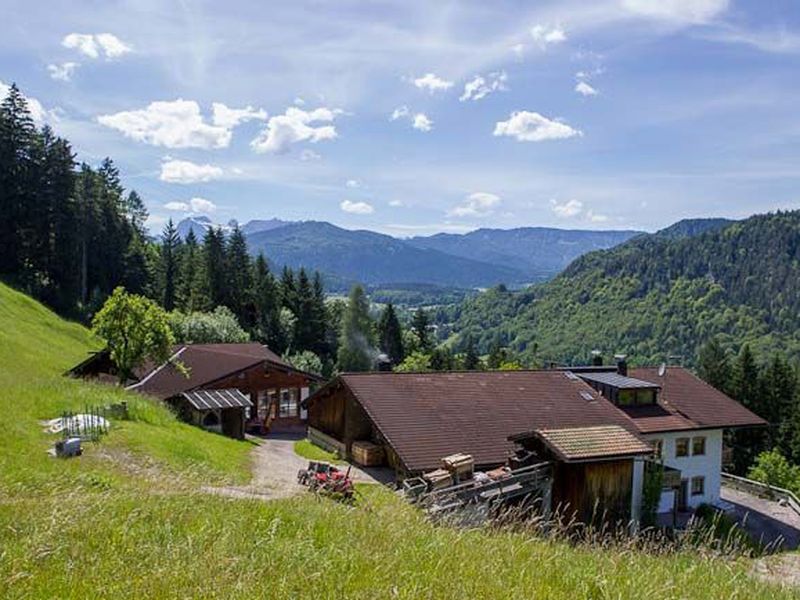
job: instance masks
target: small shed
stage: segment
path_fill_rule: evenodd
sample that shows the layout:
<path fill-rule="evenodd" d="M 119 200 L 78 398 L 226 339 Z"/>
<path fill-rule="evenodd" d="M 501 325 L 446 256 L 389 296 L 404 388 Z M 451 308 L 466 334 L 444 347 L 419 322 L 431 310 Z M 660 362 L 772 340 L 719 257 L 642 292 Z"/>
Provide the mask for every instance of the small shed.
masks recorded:
<path fill-rule="evenodd" d="M 248 409 L 253 405 L 250 399 L 237 388 L 200 390 L 184 392 L 167 400 L 176 410 L 183 420 L 206 429 L 237 439 L 244 439 L 246 418 Z"/>
<path fill-rule="evenodd" d="M 552 507 L 568 520 L 573 517 L 584 523 L 604 521 L 617 522 L 639 517 L 635 513 L 639 503 L 642 462 L 634 460 L 652 454 L 652 446 L 629 431 L 617 425 L 548 429 L 539 429 L 509 437 L 527 450 L 553 461 Z"/>

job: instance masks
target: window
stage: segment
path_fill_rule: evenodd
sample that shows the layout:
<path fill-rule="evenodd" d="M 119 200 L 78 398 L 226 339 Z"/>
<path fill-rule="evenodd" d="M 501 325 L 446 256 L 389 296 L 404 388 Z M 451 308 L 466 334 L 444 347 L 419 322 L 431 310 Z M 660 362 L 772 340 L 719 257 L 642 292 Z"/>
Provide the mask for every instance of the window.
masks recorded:
<path fill-rule="evenodd" d="M 689 438 L 676 438 L 676 457 L 684 457 L 689 456 Z"/>
<path fill-rule="evenodd" d="M 297 389 L 282 389 L 280 396 L 279 417 L 292 417 L 298 415 L 298 406 Z"/>
<path fill-rule="evenodd" d="M 706 437 L 694 437 L 692 441 L 692 455 L 705 455 L 705 445 Z"/>
<path fill-rule="evenodd" d="M 691 479 L 691 495 L 693 496 L 704 495 L 704 476 L 698 476 Z"/>
<path fill-rule="evenodd" d="M 653 447 L 653 455 L 657 458 L 661 458 L 663 454 L 663 439 L 656 439 L 652 441 Z"/>
<path fill-rule="evenodd" d="M 619 390 L 618 395 L 618 404 L 622 406 L 627 406 L 635 404 L 635 390 L 625 389 L 623 390 Z"/>
<path fill-rule="evenodd" d="M 655 392 L 652 390 L 637 390 L 636 395 L 636 405 L 651 405 L 655 404 Z"/>

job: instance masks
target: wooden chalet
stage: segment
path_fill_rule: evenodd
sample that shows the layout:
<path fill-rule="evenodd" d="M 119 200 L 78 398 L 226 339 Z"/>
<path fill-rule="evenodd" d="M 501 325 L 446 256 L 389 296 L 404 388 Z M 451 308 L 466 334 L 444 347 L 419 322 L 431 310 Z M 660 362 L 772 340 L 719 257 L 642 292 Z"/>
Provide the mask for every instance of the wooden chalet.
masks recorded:
<path fill-rule="evenodd" d="M 641 370 L 642 379 L 633 378 L 613 367 L 598 367 L 593 369 L 471 372 L 396 373 L 347 373 L 339 376 L 307 399 L 309 439 L 352 460 L 354 443 L 367 442 L 382 447 L 386 465 L 394 469 L 399 480 L 439 469 L 443 457 L 459 453 L 472 455 L 477 470 L 487 471 L 513 462 L 515 453 L 524 450 L 536 460 L 552 463 L 552 509 L 567 507 L 584 522 L 600 511 L 613 520 L 639 519 L 646 460 L 661 458 L 666 469 L 661 511 L 675 511 L 678 485 L 687 496 L 686 508 L 719 500 L 722 428 L 763 425 L 763 420 L 683 369 L 669 368 L 658 377 L 655 371 Z M 667 434 L 676 436 L 677 460 L 662 453 Z M 698 456 L 686 458 L 687 443 Z"/>
<path fill-rule="evenodd" d="M 256 343 L 232 344 L 183 344 L 175 346 L 169 361 L 159 365 L 145 365 L 135 371 L 134 380 L 127 382 L 127 388 L 159 399 L 169 404 L 186 421 L 208 429 L 241 439 L 246 431 L 261 434 L 277 431 L 304 431 L 306 415 L 300 404 L 314 386 L 322 383 L 322 377 L 296 369 L 263 345 Z M 71 370 L 73 376 L 89 378 L 110 379 L 115 375 L 106 350 L 94 355 Z"/>

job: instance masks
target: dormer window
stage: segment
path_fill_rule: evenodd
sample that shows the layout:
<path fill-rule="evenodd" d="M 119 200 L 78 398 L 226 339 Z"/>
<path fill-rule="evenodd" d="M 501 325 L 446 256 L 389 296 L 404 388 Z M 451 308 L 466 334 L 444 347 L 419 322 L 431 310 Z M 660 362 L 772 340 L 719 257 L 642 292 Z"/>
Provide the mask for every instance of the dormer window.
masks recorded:
<path fill-rule="evenodd" d="M 578 376 L 612 402 L 621 407 L 643 406 L 656 404 L 658 391 L 660 386 L 649 382 L 621 375 L 615 372 L 579 372 Z"/>

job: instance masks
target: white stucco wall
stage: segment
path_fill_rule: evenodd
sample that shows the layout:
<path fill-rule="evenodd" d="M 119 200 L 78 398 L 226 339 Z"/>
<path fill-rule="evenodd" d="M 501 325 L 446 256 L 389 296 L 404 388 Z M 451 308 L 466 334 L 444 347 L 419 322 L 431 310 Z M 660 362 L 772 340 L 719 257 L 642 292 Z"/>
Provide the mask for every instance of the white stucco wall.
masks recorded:
<path fill-rule="evenodd" d="M 687 480 L 687 502 L 689 507 L 695 508 L 704 503 L 712 503 L 718 501 L 720 497 L 722 458 L 722 443 L 723 439 L 722 430 L 704 430 L 702 431 L 674 432 L 643 435 L 649 441 L 662 439 L 662 458 L 665 465 L 680 470 L 682 480 Z M 676 439 L 686 437 L 690 438 L 689 449 L 691 455 L 684 457 L 676 457 Z M 706 438 L 704 455 L 692 456 L 692 438 L 701 436 Z M 705 477 L 704 491 L 702 495 L 691 495 L 691 478 L 697 476 Z M 669 512 L 673 507 L 671 492 L 665 492 L 662 496 L 658 512 Z"/>

